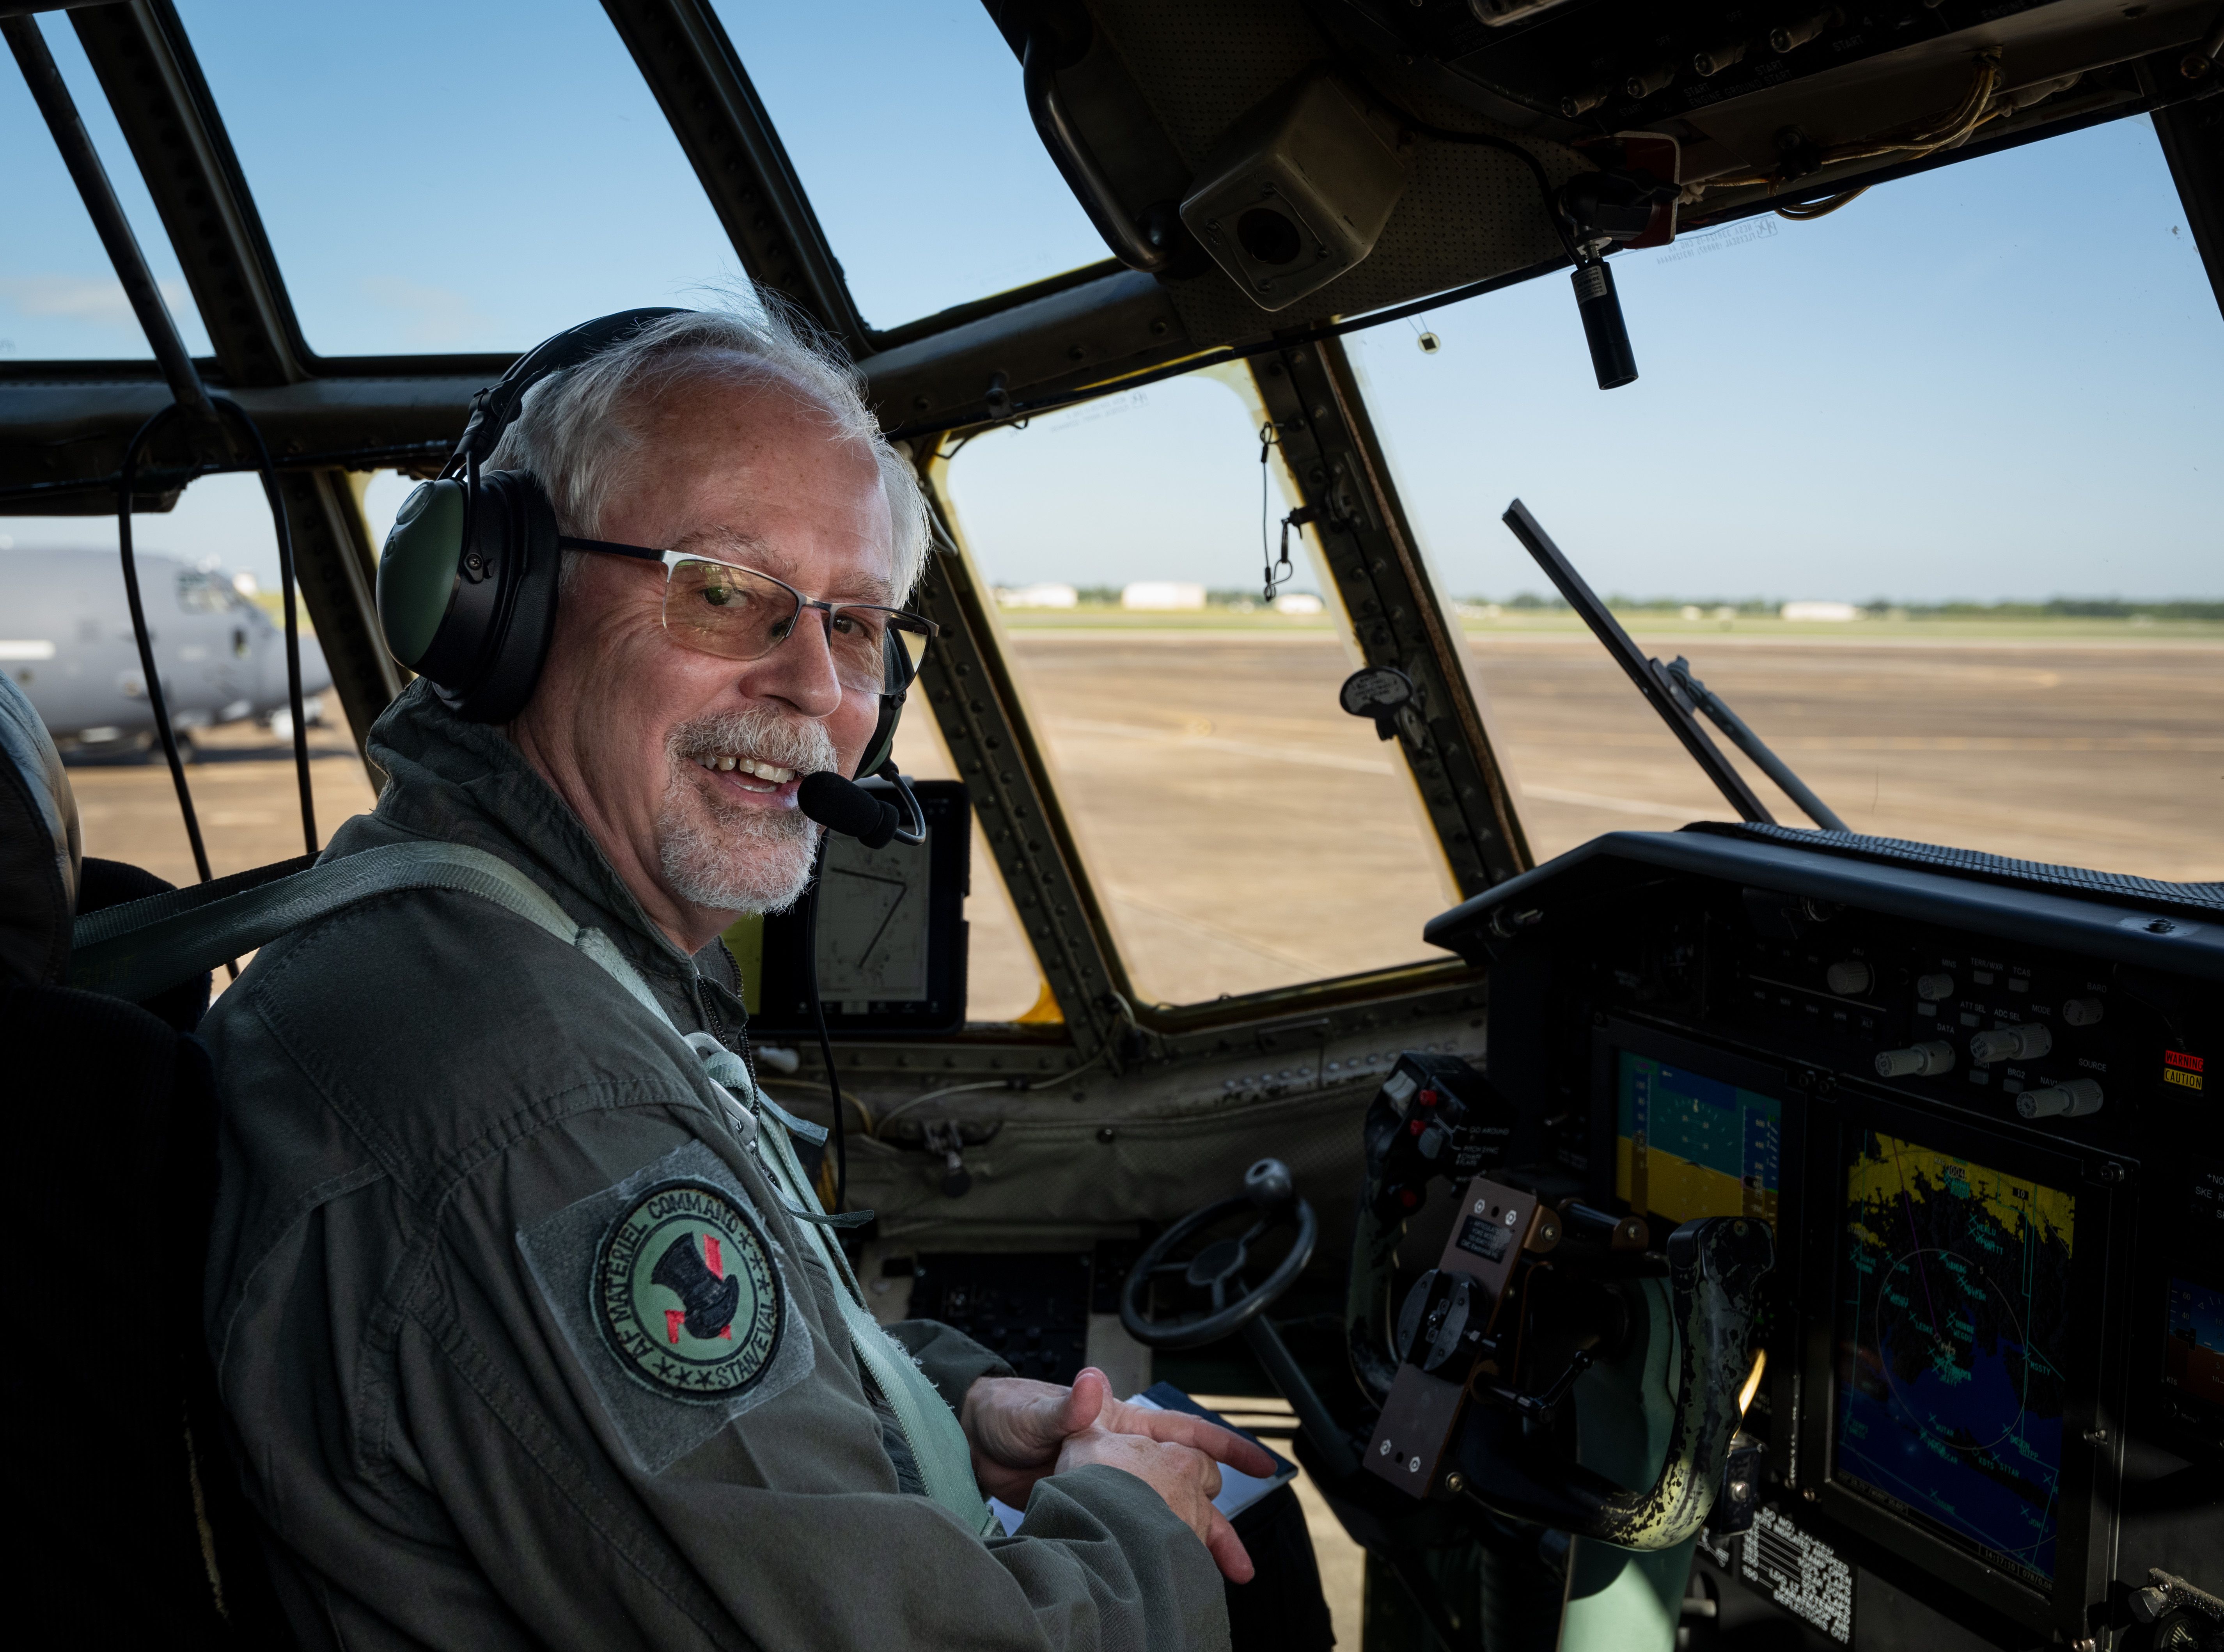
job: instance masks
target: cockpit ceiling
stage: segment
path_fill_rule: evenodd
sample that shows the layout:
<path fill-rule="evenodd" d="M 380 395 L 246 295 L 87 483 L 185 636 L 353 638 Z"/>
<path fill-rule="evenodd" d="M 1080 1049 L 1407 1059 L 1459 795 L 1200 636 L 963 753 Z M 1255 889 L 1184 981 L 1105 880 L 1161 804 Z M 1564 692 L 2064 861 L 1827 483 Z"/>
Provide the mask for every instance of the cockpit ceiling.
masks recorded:
<path fill-rule="evenodd" d="M 1570 0 L 1487 28 L 1465 0 L 1109 0 L 1032 5 L 991 5 L 1017 55 L 1038 28 L 1087 47 L 1057 75 L 1074 117 L 1129 210 L 1139 214 L 1180 188 L 1241 118 L 1311 65 L 1329 63 L 1431 126 L 1515 137 L 1538 155 L 1556 182 L 1595 165 L 1572 145 L 1633 130 L 1675 136 L 1683 149 L 1685 226 L 1836 192 L 1897 168 L 1974 153 L 2184 95 L 2180 63 L 2217 21 L 2209 0 L 2055 0 L 2031 3 L 1887 0 L 1867 5 L 1659 3 L 1659 0 Z M 1371 255 L 1343 277 L 1271 319 L 1215 270 L 1167 285 L 1193 342 L 1201 345 L 1368 310 L 1558 263 L 1562 253 L 1530 174 L 1506 154 L 1423 139 L 1407 186 Z M 1934 129 L 1968 98 L 1978 61 L 1997 53 L 2000 71 L 1984 123 L 1945 150 L 1896 149 L 1816 166 L 1828 154 Z"/>

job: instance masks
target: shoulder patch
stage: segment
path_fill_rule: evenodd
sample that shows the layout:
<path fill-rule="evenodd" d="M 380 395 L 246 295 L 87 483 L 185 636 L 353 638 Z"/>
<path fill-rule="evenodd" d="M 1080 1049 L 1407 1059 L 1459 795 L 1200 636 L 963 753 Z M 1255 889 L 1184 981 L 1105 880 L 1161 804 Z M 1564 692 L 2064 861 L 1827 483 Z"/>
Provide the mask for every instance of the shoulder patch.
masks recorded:
<path fill-rule="evenodd" d="M 801 1380 L 815 1364 L 811 1332 L 796 1313 L 778 1248 L 730 1168 L 700 1142 L 687 1144 L 612 1187 L 583 1199 L 517 1235 L 521 1251 L 556 1320 L 636 1465 L 658 1473 L 736 1418 Z"/>
<path fill-rule="evenodd" d="M 635 1196 L 604 1235 L 595 1264 L 593 1285 L 598 1327 L 625 1370 L 653 1389 L 690 1402 L 715 1402 L 747 1390 L 765 1377 L 778 1342 L 786 1306 L 766 1238 L 757 1224 L 721 1188 L 704 1180 L 676 1179 L 658 1183 Z"/>

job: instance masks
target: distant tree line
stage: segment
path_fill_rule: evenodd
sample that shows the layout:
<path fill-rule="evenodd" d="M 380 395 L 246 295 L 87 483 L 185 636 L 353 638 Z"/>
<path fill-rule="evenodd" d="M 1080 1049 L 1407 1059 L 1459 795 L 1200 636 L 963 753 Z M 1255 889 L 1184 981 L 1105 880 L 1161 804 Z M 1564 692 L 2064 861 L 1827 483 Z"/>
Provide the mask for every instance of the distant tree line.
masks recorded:
<path fill-rule="evenodd" d="M 2021 619 L 2054 617 L 2213 621 L 2224 620 L 2224 600 L 2133 601 L 2113 598 L 2058 598 L 2042 602 L 1957 603 L 1920 604 L 1880 598 L 1861 606 L 1867 617 L 1947 617 Z M 1782 605 L 1780 599 L 1704 598 L 1636 598 L 1617 593 L 1607 597 L 1608 606 L 1618 611 L 1677 611 L 1686 606 L 1701 608 L 1710 614 L 1722 608 L 1733 609 L 1741 617 L 1772 617 Z M 1494 604 L 1508 611 L 1567 611 L 1569 604 L 1556 593 L 1548 597 L 1528 591 L 1503 600 L 1477 596 L 1461 599 L 1472 604 Z"/>

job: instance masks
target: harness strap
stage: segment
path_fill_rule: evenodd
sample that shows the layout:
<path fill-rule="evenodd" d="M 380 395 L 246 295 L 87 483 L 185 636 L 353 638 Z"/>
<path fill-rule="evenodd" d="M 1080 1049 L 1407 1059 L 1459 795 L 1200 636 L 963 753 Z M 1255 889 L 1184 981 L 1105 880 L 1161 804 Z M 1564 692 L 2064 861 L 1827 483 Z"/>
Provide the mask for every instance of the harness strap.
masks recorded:
<path fill-rule="evenodd" d="M 69 984 L 136 1002 L 341 909 L 393 891 L 422 888 L 453 889 L 486 898 L 575 945 L 579 930 L 553 898 L 509 863 L 485 851 L 452 843 L 426 841 L 385 845 L 314 865 L 243 889 L 234 882 L 165 892 L 81 916 L 74 922 Z"/>
<path fill-rule="evenodd" d="M 982 1537 L 1002 1530 L 977 1489 L 967 1442 L 957 1416 L 905 1351 L 872 1320 L 845 1255 L 822 1231 L 850 1219 L 826 1213 L 793 1151 L 790 1132 L 823 1142 L 825 1131 L 790 1114 L 758 1090 L 741 1060 L 706 1033 L 681 1035 L 643 977 L 604 933 L 576 924 L 556 900 L 508 861 L 470 845 L 426 840 L 380 846 L 247 887 L 172 891 L 111 908 L 76 921 L 70 984 L 136 1001 L 330 915 L 387 893 L 414 889 L 450 889 L 477 896 L 529 921 L 592 959 L 629 996 L 687 1044 L 720 1091 L 727 1121 L 744 1144 L 754 1150 L 833 1282 L 835 1299 L 856 1357 L 895 1417 L 930 1495 Z"/>
<path fill-rule="evenodd" d="M 793 1149 L 787 1123 L 790 1116 L 757 1089 L 741 1060 L 706 1033 L 686 1035 L 710 1077 L 730 1093 L 757 1104 L 768 1117 L 756 1118 L 755 1149 L 781 1199 L 805 1224 L 804 1231 L 834 1284 L 834 1294 L 855 1353 L 895 1418 L 930 1495 L 983 1537 L 1001 1534 L 1002 1529 L 980 1494 L 973 1471 L 970 1445 L 955 1414 L 904 1349 L 872 1319 L 843 1250 L 829 1241 L 822 1229 L 845 1220 L 828 1216 Z"/>

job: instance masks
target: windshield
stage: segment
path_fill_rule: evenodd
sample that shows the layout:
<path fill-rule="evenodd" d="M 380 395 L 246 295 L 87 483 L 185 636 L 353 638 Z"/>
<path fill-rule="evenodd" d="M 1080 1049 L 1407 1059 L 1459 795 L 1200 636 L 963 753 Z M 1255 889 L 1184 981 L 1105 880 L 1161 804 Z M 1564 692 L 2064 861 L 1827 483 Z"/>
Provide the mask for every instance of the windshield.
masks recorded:
<path fill-rule="evenodd" d="M 370 20 L 360 8 L 283 0 L 181 0 L 180 16 L 236 149 L 308 346 L 325 355 L 521 350 L 585 318 L 635 306 L 697 302 L 737 271 L 733 250 L 664 116 L 602 8 L 585 0 L 394 0 Z"/>
<path fill-rule="evenodd" d="M 862 315 L 882 329 L 1106 258 L 1106 248 L 1049 159 L 1026 111 L 1019 64 L 978 0 L 879 0 L 840 6 L 773 5 L 763 0 L 718 0 L 715 7 L 808 194 Z"/>
<path fill-rule="evenodd" d="M 1294 501 L 1278 465 L 1262 478 L 1258 431 L 1264 416 L 1237 372 L 1198 374 L 986 434 L 960 446 L 942 472 L 960 535 L 998 604 L 1003 649 L 1056 775 L 1059 798 L 1134 984 L 1150 1003 L 1192 1003 L 1417 961 L 1420 923 L 1457 897 L 1397 750 L 1338 707 L 1337 689 L 1355 662 L 1348 623 L 1306 545 L 1292 545 L 1292 576 L 1271 602 L 1260 584 L 1262 515 L 1282 516 Z"/>
<path fill-rule="evenodd" d="M 153 352 L 26 82 L 11 64 L 0 79 L 0 360 L 145 358 Z M 59 14 L 35 21 L 89 134 L 184 344 L 194 354 L 207 355 L 210 342 L 158 215 L 73 28 Z"/>
<path fill-rule="evenodd" d="M 2224 868 L 2216 822 L 2224 785 L 2224 541 L 2217 525 L 2224 326 L 2149 122 L 2128 120 L 1881 186 L 1821 221 L 1747 220 L 1615 260 L 1641 379 L 1622 390 L 1597 392 L 1564 278 L 1556 276 L 1356 335 L 1349 341 L 1407 509 L 1462 616 L 1475 670 L 1540 860 L 1602 832 L 1734 815 L 1498 519 L 1518 494 L 1651 655 L 1684 657 L 1854 831 L 2169 878 L 2215 878 Z M 1735 759 L 1780 821 L 1809 823 L 1749 763 Z"/>

